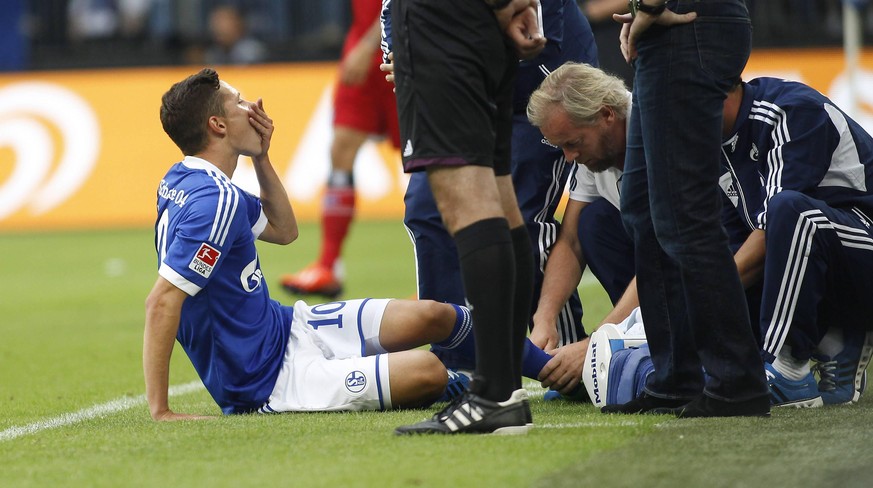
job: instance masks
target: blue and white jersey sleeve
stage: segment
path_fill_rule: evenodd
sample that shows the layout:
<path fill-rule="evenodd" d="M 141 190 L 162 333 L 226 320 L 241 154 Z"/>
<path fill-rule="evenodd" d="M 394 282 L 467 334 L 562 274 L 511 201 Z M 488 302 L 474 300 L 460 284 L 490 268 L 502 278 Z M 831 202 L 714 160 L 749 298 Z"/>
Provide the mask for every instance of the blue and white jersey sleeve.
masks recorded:
<path fill-rule="evenodd" d="M 158 204 L 159 216 L 157 230 L 158 251 L 160 260 L 159 274 L 190 295 L 196 295 L 218 271 L 224 263 L 227 252 L 234 243 L 242 227 L 257 237 L 267 225 L 259 199 L 239 189 L 222 173 L 209 163 L 191 156 L 168 172 L 159 189 Z M 203 171 L 190 172 L 192 167 Z"/>

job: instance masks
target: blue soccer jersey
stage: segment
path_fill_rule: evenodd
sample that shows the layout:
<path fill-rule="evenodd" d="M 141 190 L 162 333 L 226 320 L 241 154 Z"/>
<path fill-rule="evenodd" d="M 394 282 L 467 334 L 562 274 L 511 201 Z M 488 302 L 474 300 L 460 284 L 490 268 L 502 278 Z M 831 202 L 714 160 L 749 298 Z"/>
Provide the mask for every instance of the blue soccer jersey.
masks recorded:
<path fill-rule="evenodd" d="M 823 94 L 804 84 L 780 79 L 763 77 L 744 83 L 744 94 L 732 136 L 723 143 L 722 149 L 724 172 L 720 185 L 749 229 L 766 229 L 768 203 L 773 196 L 784 190 L 793 190 L 823 201 L 833 208 L 857 208 L 866 213 L 873 209 L 873 138 Z"/>
<path fill-rule="evenodd" d="M 291 310 L 271 299 L 260 268 L 255 241 L 267 224 L 259 199 L 234 185 L 224 173 L 205 160 L 189 156 L 172 167 L 161 182 L 157 194 L 156 248 L 158 256 L 159 274 L 189 295 L 183 305 L 177 339 L 184 349 L 207 389 L 225 414 L 250 412 L 268 400 L 279 372 L 290 333 Z"/>

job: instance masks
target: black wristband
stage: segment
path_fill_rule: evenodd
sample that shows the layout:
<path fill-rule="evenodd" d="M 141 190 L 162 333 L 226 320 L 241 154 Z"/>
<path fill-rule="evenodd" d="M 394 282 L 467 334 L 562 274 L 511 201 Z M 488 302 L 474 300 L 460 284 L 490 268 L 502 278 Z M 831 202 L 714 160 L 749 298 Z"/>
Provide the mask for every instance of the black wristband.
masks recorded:
<path fill-rule="evenodd" d="M 487 5 L 493 10 L 500 10 L 504 8 L 510 4 L 513 0 L 484 0 Z"/>
<path fill-rule="evenodd" d="M 665 11 L 666 7 L 666 2 L 663 3 L 657 6 L 652 6 L 644 4 L 641 0 L 628 0 L 628 7 L 633 18 L 636 16 L 637 12 L 642 12 L 654 16 L 659 16 Z"/>

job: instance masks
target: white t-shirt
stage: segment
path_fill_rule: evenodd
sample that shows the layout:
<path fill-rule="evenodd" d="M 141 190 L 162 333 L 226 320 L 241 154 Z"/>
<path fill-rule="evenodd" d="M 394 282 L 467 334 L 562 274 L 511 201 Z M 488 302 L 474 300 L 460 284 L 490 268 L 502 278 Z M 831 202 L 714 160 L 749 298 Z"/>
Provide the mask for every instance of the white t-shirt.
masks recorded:
<path fill-rule="evenodd" d="M 620 208 L 620 182 L 623 171 L 617 168 L 612 167 L 602 172 L 594 173 L 582 164 L 578 164 L 570 182 L 570 187 L 569 196 L 572 200 L 589 203 L 599 198 L 605 198 L 617 208 Z"/>

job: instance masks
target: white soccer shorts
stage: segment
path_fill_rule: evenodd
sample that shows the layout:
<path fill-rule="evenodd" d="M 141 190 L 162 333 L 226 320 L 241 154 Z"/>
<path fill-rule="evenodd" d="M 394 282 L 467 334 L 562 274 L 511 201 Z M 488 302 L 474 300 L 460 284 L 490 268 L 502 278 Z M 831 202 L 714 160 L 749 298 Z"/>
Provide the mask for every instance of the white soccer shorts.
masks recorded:
<path fill-rule="evenodd" d="M 311 306 L 302 301 L 295 302 L 290 337 L 281 369 L 275 386 L 267 403 L 258 410 L 262 413 L 320 411 L 354 411 L 391 409 L 391 401 L 387 354 L 378 341 L 382 318 L 389 299 L 364 299 L 333 302 Z"/>

